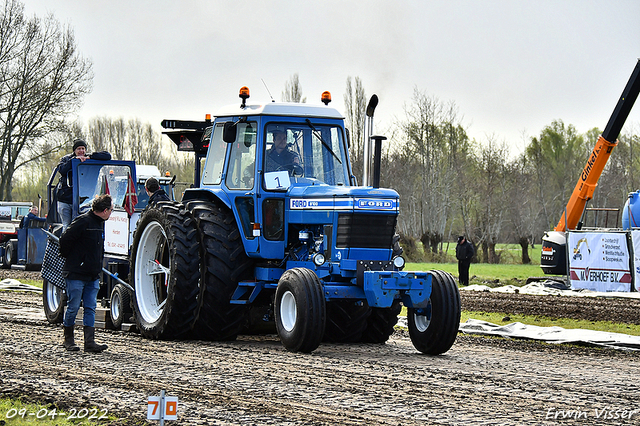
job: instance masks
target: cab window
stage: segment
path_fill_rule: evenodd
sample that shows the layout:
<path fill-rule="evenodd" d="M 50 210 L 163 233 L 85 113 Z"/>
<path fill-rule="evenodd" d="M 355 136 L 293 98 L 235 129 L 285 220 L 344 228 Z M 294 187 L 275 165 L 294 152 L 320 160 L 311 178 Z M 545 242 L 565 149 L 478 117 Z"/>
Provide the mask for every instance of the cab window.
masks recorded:
<path fill-rule="evenodd" d="M 257 128 L 256 123 L 238 123 L 235 142 L 231 144 L 228 168 L 225 183 L 229 189 L 240 189 L 245 190 L 254 188 L 255 167 Z"/>
<path fill-rule="evenodd" d="M 223 123 L 218 123 L 213 130 L 213 135 L 212 135 L 206 162 L 202 178 L 202 183 L 205 184 L 217 185 L 221 183 L 224 162 L 227 145 L 222 139 L 223 131 Z"/>

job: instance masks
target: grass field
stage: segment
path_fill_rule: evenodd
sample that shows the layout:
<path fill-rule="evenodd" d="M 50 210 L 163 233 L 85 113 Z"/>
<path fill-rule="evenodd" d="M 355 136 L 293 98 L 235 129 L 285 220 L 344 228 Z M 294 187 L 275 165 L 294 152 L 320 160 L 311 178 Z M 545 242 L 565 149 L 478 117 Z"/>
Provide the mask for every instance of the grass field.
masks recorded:
<path fill-rule="evenodd" d="M 500 286 L 508 284 L 518 286 L 524 285 L 528 277 L 538 277 L 544 275 L 538 264 L 531 265 L 513 264 L 478 264 L 472 263 L 470 267 L 470 284 L 483 284 L 492 287 Z M 407 263 L 405 270 L 410 271 L 442 270 L 450 273 L 456 277 L 458 276 L 457 263 Z"/>

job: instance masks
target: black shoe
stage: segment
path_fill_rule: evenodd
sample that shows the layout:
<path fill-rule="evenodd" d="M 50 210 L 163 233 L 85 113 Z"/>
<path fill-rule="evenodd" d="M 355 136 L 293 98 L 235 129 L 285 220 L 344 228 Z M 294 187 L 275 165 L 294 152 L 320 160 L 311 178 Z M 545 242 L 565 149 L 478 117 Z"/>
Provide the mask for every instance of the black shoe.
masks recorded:
<path fill-rule="evenodd" d="M 109 347 L 106 345 L 100 345 L 95 343 L 95 328 L 88 326 L 84 326 L 84 351 L 86 352 L 99 353 L 107 349 Z"/>

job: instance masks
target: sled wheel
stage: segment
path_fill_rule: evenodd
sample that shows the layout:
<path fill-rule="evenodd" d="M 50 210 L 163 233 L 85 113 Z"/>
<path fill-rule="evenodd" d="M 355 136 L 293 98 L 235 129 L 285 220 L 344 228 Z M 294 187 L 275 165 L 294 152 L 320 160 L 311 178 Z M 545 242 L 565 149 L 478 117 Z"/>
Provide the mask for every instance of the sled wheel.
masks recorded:
<path fill-rule="evenodd" d="M 231 304 L 230 301 L 239 281 L 253 278 L 253 262 L 246 254 L 239 229 L 232 212 L 225 207 L 211 203 L 199 201 L 193 201 L 186 204 L 196 221 L 199 233 L 202 263 L 201 274 L 204 290 L 199 317 L 194 328 L 194 337 L 210 340 L 234 340 L 248 321 L 248 309 L 247 305 Z"/>
<path fill-rule="evenodd" d="M 360 341 L 363 333 L 367 327 L 367 321 L 371 313 L 371 309 L 366 302 L 358 301 L 337 300 L 326 303 L 326 317 L 327 317 L 323 341 L 341 343 L 354 343 Z"/>
<path fill-rule="evenodd" d="M 400 301 L 395 300 L 390 308 L 371 308 L 371 314 L 369 318 L 367 327 L 362 336 L 361 341 L 365 343 L 376 343 L 380 344 L 385 343 L 394 332 L 394 328 L 398 320 L 398 316 L 402 308 Z"/>
<path fill-rule="evenodd" d="M 131 308 L 131 297 L 129 289 L 121 284 L 116 284 L 111 292 L 110 303 L 110 309 L 111 321 L 116 329 L 120 329 L 122 324 L 128 320 L 132 313 Z"/>
<path fill-rule="evenodd" d="M 460 297 L 458 288 L 452 275 L 446 272 L 434 270 L 430 271 L 432 276 L 432 291 L 428 306 L 421 309 L 409 308 L 407 314 L 409 334 L 414 347 L 421 352 L 430 355 L 436 355 L 441 354 L 449 350 L 455 341 L 458 331 L 460 320 L 461 310 Z"/>
<path fill-rule="evenodd" d="M 137 328 L 144 337 L 155 339 L 176 339 L 185 337 L 191 330 L 198 316 L 201 300 L 200 273 L 200 259 L 196 225 L 189 212 L 185 210 L 183 205 L 175 203 L 160 203 L 144 210 L 137 224 L 131 254 L 129 281 L 134 289 L 134 309 Z"/>
<path fill-rule="evenodd" d="M 283 344 L 288 351 L 310 353 L 318 347 L 324 335 L 325 326 L 326 310 L 322 284 L 314 272 L 305 268 L 295 268 L 284 272 L 279 281 L 275 295 L 275 311 L 277 332 Z"/>
<path fill-rule="evenodd" d="M 43 278 L 43 287 L 42 291 L 43 297 L 43 304 L 45 315 L 49 323 L 54 324 L 58 324 L 63 322 L 64 313 L 64 309 L 66 305 L 66 294 L 62 289 L 52 284 L 46 279 Z"/>
<path fill-rule="evenodd" d="M 6 243 L 5 250 L 4 265 L 8 268 L 17 263 L 17 247 L 18 243 L 17 240 L 10 240 Z"/>

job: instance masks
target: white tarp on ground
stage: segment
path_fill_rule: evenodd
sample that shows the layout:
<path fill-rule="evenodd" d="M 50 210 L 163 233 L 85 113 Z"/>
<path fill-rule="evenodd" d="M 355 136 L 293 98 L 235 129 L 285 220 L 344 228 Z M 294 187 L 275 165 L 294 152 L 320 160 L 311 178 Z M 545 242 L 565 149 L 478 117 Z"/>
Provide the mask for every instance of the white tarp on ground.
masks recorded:
<path fill-rule="evenodd" d="M 42 292 L 42 289 L 37 287 L 26 284 L 24 284 L 17 280 L 13 279 L 5 279 L 0 282 L 0 290 L 28 291 L 37 292 Z"/>
<path fill-rule="evenodd" d="M 640 350 L 640 336 L 632 336 L 623 334 L 580 329 L 565 329 L 561 327 L 543 327 L 524 324 L 517 322 L 501 326 L 480 320 L 468 319 L 465 323 L 461 324 L 459 330 L 465 333 L 537 340 L 552 343 L 562 343 L 585 344 L 600 346 L 617 349 L 632 350 Z"/>
<path fill-rule="evenodd" d="M 542 282 L 534 282 L 521 287 L 509 285 L 496 288 L 492 288 L 488 286 L 475 284 L 465 287 L 459 289 L 462 291 L 477 291 L 507 293 L 513 293 L 537 295 L 554 295 L 588 297 L 626 298 L 635 298 L 640 299 L 640 292 L 599 292 L 581 289 L 577 290 L 572 290 L 568 287 L 561 284 L 556 281 L 549 280 Z"/>

